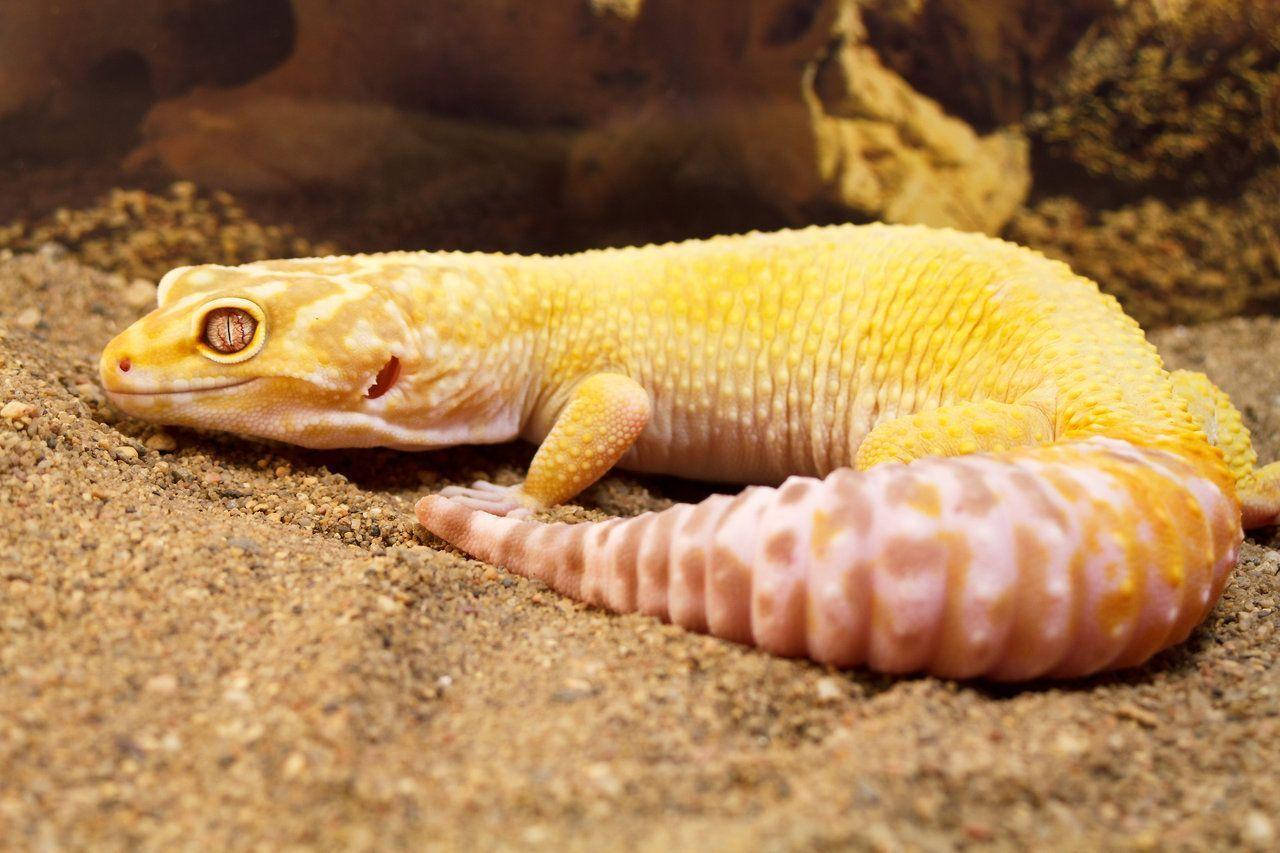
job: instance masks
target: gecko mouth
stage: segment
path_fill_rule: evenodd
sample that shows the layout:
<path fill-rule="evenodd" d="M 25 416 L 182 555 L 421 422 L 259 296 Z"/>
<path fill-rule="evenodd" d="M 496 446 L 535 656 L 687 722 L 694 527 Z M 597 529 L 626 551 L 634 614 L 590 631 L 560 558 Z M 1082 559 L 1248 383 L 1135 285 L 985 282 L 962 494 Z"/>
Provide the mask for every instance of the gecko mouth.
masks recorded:
<path fill-rule="evenodd" d="M 173 388 L 157 390 L 133 390 L 127 391 L 123 390 L 107 389 L 108 393 L 113 395 L 134 396 L 156 396 L 205 393 L 238 387 L 256 381 L 257 377 L 219 385 L 201 386 L 182 388 Z"/>

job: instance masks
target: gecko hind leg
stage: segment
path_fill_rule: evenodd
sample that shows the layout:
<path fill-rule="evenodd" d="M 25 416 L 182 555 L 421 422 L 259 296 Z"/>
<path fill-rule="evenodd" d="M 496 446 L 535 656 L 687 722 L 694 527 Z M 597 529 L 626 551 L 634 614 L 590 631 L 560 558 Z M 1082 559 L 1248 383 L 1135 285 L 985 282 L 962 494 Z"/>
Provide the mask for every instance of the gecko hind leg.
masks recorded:
<path fill-rule="evenodd" d="M 1280 525 L 1280 462 L 1273 462 L 1252 472 L 1237 482 L 1237 493 L 1242 506 L 1242 526 L 1247 529 Z"/>
<path fill-rule="evenodd" d="M 895 418 L 878 424 L 866 437 L 856 451 L 854 467 L 863 470 L 884 462 L 907 462 L 930 456 L 953 456 L 986 451 L 999 451 L 1014 447 L 1043 445 L 1054 441 L 1054 430 L 1051 420 L 1041 408 L 1031 404 L 983 401 L 948 405 Z"/>
<path fill-rule="evenodd" d="M 1211 442 L 1222 451 L 1226 464 L 1237 482 L 1237 494 L 1242 510 L 1242 523 L 1245 529 L 1280 524 L 1280 461 L 1256 469 L 1257 455 L 1252 445 L 1251 436 L 1240 414 L 1227 395 L 1203 373 L 1185 370 L 1171 371 L 1171 379 L 1175 393 L 1187 403 L 1189 411 Z"/>

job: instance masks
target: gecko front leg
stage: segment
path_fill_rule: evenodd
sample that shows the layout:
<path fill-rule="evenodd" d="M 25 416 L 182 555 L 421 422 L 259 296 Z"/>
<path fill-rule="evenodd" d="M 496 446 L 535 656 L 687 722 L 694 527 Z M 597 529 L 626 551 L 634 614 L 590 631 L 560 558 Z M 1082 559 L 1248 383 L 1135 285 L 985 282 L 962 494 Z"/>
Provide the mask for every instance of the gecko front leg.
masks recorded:
<path fill-rule="evenodd" d="M 578 383 L 534 457 L 525 481 L 519 485 L 505 487 L 482 481 L 474 483 L 471 487 L 447 487 L 439 493 L 472 508 L 502 516 L 523 517 L 535 510 L 559 504 L 575 496 L 606 473 L 634 443 L 649 422 L 651 410 L 649 395 L 638 383 L 626 376 L 614 373 L 600 373 L 590 376 Z"/>

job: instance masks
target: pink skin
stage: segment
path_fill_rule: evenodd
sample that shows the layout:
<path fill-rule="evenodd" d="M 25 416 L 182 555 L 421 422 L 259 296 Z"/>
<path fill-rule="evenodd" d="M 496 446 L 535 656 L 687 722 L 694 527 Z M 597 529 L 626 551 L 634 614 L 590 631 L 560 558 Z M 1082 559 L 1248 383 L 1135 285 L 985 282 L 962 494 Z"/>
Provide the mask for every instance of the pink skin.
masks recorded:
<path fill-rule="evenodd" d="M 759 487 L 629 519 L 582 524 L 545 524 L 486 513 L 484 500 L 431 495 L 415 508 L 423 526 L 472 555 L 530 577 L 539 578 L 566 595 L 617 612 L 637 611 L 782 655 L 894 673 L 922 671 L 948 677 L 1005 680 L 1078 676 L 1141 664 L 1157 652 L 1184 640 L 1215 604 L 1243 538 L 1234 502 L 1178 457 L 1109 439 L 1094 440 L 1015 452 L 882 465 L 861 473 L 841 468 L 824 479 L 793 478 L 777 489 Z"/>
<path fill-rule="evenodd" d="M 514 497 L 513 488 L 484 481 L 476 481 L 470 487 L 450 486 L 441 490 L 438 495 L 451 499 L 457 504 L 466 508 L 499 516 L 519 519 L 528 518 L 532 513 L 531 509 L 523 505 Z"/>

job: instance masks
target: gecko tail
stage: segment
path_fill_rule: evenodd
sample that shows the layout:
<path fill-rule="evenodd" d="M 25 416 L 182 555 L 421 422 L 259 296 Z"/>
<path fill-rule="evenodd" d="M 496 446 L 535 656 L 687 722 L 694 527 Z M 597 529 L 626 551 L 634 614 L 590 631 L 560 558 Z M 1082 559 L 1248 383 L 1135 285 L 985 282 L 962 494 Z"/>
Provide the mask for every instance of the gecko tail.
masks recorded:
<path fill-rule="evenodd" d="M 420 500 L 415 512 L 425 528 L 480 559 L 543 581 L 567 596 L 614 611 L 648 613 L 682 626 L 789 656 L 807 656 L 823 663 L 895 673 L 922 671 L 946 677 L 1006 680 L 1075 676 L 1139 665 L 1161 650 L 1184 640 L 1214 605 L 1234 564 L 1242 537 L 1237 505 L 1180 457 L 1112 439 L 1094 438 L 1079 442 L 1006 452 L 882 465 L 863 472 L 840 468 L 822 480 L 794 477 L 776 489 L 758 487 L 631 518 L 581 524 L 549 524 L 496 517 L 433 495 Z"/>

